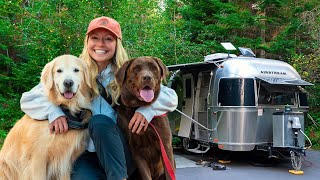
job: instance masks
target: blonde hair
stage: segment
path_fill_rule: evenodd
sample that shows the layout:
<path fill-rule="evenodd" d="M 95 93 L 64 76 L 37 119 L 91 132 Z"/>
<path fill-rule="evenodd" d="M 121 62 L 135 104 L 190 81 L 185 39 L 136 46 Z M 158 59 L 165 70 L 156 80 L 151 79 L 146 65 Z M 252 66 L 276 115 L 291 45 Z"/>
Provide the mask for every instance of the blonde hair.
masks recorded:
<path fill-rule="evenodd" d="M 87 47 L 88 47 L 88 41 L 89 37 L 90 36 L 86 35 L 84 41 L 84 45 L 82 53 L 80 54 L 80 58 L 84 60 L 87 63 L 88 69 L 90 76 L 90 80 L 93 87 L 94 93 L 99 94 L 99 92 L 97 84 L 96 79 L 98 75 L 98 67 L 94 59 L 89 55 Z M 117 37 L 115 56 L 111 59 L 110 59 L 112 67 L 112 72 L 114 73 L 128 60 L 128 56 L 127 53 L 122 44 L 122 41 L 118 38 Z M 112 106 L 118 103 L 119 105 L 118 100 L 120 96 L 120 87 L 116 82 L 114 79 L 111 83 L 107 85 L 106 92 L 107 96 L 111 95 L 112 101 Z M 107 91 L 108 87 L 110 89 L 111 93 L 111 94 Z"/>

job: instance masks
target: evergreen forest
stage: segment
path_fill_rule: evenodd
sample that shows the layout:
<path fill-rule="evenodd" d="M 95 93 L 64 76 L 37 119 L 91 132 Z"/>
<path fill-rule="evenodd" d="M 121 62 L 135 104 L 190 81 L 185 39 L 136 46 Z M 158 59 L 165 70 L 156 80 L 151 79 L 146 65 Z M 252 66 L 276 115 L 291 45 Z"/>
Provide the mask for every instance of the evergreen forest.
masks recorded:
<path fill-rule="evenodd" d="M 91 20 L 100 16 L 109 16 L 117 20 L 121 25 L 123 36 L 123 43 L 130 57 L 147 56 L 156 56 L 163 60 L 166 65 L 170 65 L 203 61 L 204 56 L 217 52 L 226 52 L 220 42 L 231 42 L 234 46 L 251 48 L 258 57 L 282 60 L 292 65 L 301 75 L 303 79 L 314 84 L 314 86 L 306 87 L 309 99 L 309 116 L 306 120 L 306 134 L 311 138 L 314 148 L 320 148 L 320 0 L 314 0 L 165 0 L 0 0 L 0 132 L 0 145 L 12 126 L 23 114 L 20 108 L 20 99 L 21 95 L 39 83 L 40 74 L 44 65 L 59 55 L 66 54 L 80 55 L 83 47 L 83 42 L 87 27 Z M 236 51 L 231 53 L 240 54 Z"/>

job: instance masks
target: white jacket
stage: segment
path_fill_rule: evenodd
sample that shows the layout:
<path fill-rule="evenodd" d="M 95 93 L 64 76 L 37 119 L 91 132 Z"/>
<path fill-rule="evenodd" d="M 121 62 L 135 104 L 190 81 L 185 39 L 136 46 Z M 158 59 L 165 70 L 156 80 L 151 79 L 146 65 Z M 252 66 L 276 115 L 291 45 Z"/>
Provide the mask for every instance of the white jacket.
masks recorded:
<path fill-rule="evenodd" d="M 40 83 L 28 92 L 23 93 L 20 101 L 21 109 L 27 115 L 34 119 L 41 120 L 49 120 L 49 123 L 53 122 L 57 118 L 64 115 L 60 107 L 56 106 L 48 100 L 43 91 L 43 85 Z M 148 106 L 138 108 L 136 111 L 140 113 L 150 122 L 154 116 L 159 116 L 164 114 L 170 111 L 171 112 L 175 110 L 177 106 L 178 102 L 178 98 L 176 92 L 172 89 L 165 86 L 161 85 L 160 92 L 159 96 L 155 102 Z M 109 117 L 116 122 L 117 117 L 116 113 L 111 106 L 107 103 L 103 97 L 99 95 L 92 102 L 91 107 L 92 115 L 103 114 Z M 114 79 L 114 75 L 111 69 L 111 64 L 105 70 L 101 72 L 99 76 L 99 80 L 104 87 L 108 84 Z M 92 140 L 91 139 L 87 148 L 89 151 L 94 152 L 95 150 Z"/>

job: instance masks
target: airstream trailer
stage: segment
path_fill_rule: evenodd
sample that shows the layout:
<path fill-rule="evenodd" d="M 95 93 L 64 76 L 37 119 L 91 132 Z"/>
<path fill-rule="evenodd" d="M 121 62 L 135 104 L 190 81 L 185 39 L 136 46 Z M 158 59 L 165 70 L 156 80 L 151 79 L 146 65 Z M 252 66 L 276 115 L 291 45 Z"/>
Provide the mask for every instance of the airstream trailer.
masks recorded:
<path fill-rule="evenodd" d="M 308 111 L 307 95 L 303 87 L 308 86 L 312 84 L 303 80 L 294 68 L 290 65 L 282 61 L 244 56 L 238 56 L 231 54 L 223 54 L 219 53 L 209 55 L 205 57 L 203 62 L 168 66 L 168 69 L 173 73 L 169 80 L 168 86 L 174 89 L 177 93 L 179 98 L 179 102 L 177 110 L 169 114 L 169 118 L 171 129 L 174 136 L 182 137 L 185 150 L 196 153 L 203 153 L 207 151 L 214 145 L 223 150 L 234 151 L 250 151 L 256 149 L 260 149 L 269 151 L 270 156 L 278 156 L 273 152 L 281 150 L 290 152 L 292 158 L 297 157 L 304 152 L 305 146 L 304 121 Z M 197 147 L 188 147 L 188 141 L 194 141 L 198 143 Z"/>

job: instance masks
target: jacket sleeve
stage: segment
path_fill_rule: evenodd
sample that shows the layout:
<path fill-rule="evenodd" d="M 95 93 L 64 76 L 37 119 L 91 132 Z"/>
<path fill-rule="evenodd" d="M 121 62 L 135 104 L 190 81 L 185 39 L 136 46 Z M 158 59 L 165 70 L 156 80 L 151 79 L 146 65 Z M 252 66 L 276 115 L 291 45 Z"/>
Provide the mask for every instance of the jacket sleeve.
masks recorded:
<path fill-rule="evenodd" d="M 155 116 L 159 116 L 164 114 L 168 112 L 171 112 L 175 110 L 178 104 L 178 97 L 175 91 L 172 89 L 168 87 L 161 85 L 160 90 L 159 96 L 158 96 L 157 100 L 150 105 L 148 106 L 140 107 L 135 111 L 141 113 L 147 120 L 149 123 L 153 118 Z"/>
<path fill-rule="evenodd" d="M 40 120 L 44 120 L 48 119 L 50 123 L 54 121 L 56 119 L 61 116 L 64 116 L 64 114 L 61 109 L 61 108 L 55 105 L 51 102 L 48 99 L 44 94 L 43 87 L 44 86 L 40 83 L 28 92 L 23 93 L 21 98 L 20 101 L 21 110 L 26 114 L 32 118 L 35 119 Z"/>

